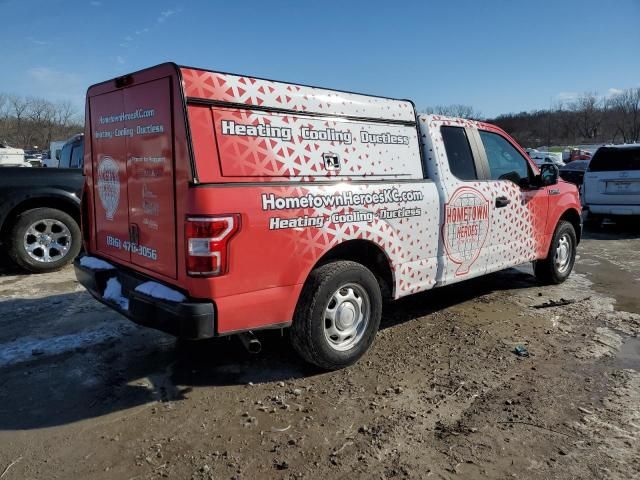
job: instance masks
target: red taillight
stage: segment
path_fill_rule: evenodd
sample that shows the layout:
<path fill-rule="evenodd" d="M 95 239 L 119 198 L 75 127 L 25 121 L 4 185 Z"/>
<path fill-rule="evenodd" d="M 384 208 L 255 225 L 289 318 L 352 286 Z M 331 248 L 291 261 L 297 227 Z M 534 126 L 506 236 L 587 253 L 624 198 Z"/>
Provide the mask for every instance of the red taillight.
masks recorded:
<path fill-rule="evenodd" d="M 224 274 L 227 270 L 228 242 L 239 229 L 240 225 L 240 215 L 235 214 L 221 216 L 209 217 L 187 217 L 185 228 L 185 236 L 187 248 L 187 274 L 194 276 L 215 276 Z"/>

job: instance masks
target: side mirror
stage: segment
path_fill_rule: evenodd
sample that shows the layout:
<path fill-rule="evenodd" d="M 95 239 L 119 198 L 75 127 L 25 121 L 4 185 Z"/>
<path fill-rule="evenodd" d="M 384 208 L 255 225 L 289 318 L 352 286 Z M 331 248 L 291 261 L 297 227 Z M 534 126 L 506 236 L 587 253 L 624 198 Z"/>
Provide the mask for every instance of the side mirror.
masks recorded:
<path fill-rule="evenodd" d="M 545 163 L 540 166 L 540 182 L 541 186 L 547 186 L 557 184 L 559 176 L 559 169 L 555 164 L 551 163 Z"/>

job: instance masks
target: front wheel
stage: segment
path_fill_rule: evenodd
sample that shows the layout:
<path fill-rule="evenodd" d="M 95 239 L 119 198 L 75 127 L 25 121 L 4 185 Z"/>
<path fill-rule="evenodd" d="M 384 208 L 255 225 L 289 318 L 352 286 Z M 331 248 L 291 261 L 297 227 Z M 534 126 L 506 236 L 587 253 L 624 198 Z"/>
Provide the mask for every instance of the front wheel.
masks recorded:
<path fill-rule="evenodd" d="M 372 344 L 379 327 L 382 309 L 382 297 L 380 287 L 373 273 L 362 265 L 351 261 L 335 261 L 319 267 L 313 270 L 302 291 L 296 310 L 290 336 L 294 349 L 307 361 L 324 369 L 333 370 L 345 367 L 354 363 L 365 353 Z"/>
<path fill-rule="evenodd" d="M 569 221 L 560 221 L 557 226 L 551 243 L 547 257 L 534 263 L 534 271 L 536 276 L 542 283 L 549 284 L 559 284 L 565 281 L 571 273 L 575 260 L 577 243 L 577 239 L 574 227 Z"/>

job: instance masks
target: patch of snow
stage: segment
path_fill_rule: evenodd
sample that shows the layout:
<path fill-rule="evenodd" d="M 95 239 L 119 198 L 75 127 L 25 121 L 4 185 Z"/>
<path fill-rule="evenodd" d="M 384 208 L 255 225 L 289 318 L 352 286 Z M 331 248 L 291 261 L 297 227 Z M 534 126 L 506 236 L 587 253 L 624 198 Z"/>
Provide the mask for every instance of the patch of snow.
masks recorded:
<path fill-rule="evenodd" d="M 104 299 L 114 302 L 120 306 L 124 310 L 128 310 L 129 300 L 122 295 L 122 287 L 119 281 L 114 277 L 113 277 L 108 280 L 103 296 Z"/>
<path fill-rule="evenodd" d="M 143 283 L 136 287 L 135 291 L 150 296 L 154 298 L 178 303 L 186 300 L 185 296 L 179 292 L 156 282 L 149 281 L 144 283 Z"/>
<path fill-rule="evenodd" d="M 89 256 L 85 256 L 80 259 L 80 265 L 86 268 L 93 270 L 111 270 L 116 268 L 109 263 L 103 260 L 93 257 Z"/>
<path fill-rule="evenodd" d="M 92 330 L 82 331 L 78 333 L 46 338 L 23 337 L 12 342 L 0 344 L 0 368 L 41 358 L 62 354 L 80 348 L 85 348 L 118 338 L 123 334 L 136 328 L 133 324 L 127 322 L 119 324 L 114 322 Z"/>

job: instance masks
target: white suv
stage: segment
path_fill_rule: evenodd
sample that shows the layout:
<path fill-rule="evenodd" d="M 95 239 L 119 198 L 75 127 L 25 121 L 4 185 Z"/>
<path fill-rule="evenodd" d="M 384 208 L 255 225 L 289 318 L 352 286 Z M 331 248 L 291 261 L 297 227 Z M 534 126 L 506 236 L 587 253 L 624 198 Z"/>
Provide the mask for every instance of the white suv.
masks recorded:
<path fill-rule="evenodd" d="M 583 186 L 583 202 L 591 220 L 596 220 L 605 216 L 619 216 L 640 215 L 640 143 L 630 145 L 613 145 L 600 147 L 593 157 L 585 174 Z"/>

